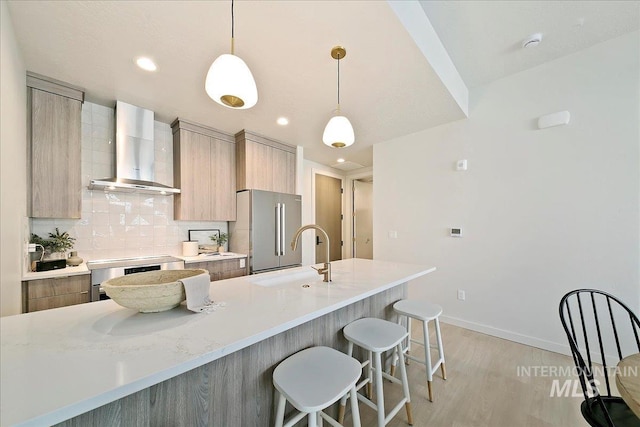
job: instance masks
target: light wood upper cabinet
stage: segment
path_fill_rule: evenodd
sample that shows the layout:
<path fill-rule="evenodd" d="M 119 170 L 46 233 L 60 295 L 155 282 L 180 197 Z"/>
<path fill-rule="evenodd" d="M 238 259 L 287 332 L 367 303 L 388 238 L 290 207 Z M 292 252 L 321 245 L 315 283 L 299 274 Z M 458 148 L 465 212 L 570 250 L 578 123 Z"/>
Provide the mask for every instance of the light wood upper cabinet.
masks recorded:
<path fill-rule="evenodd" d="M 235 182 L 236 178 L 235 163 L 235 142 L 232 136 L 208 127 L 176 118 L 172 125 L 174 149 L 174 185 L 181 189 L 181 193 L 174 196 L 174 219 L 183 220 L 232 221 L 236 220 Z"/>
<path fill-rule="evenodd" d="M 29 201 L 29 216 L 41 218 L 80 218 L 82 197 L 81 166 L 81 107 L 84 95 L 83 91 L 66 84 L 27 72 L 28 100 L 28 153 L 30 194 Z"/>
<path fill-rule="evenodd" d="M 291 194 L 295 194 L 296 160 L 296 147 L 292 146 L 243 130 L 235 135 L 236 142 L 237 176 L 237 190 L 254 189 L 279 192 Z"/>

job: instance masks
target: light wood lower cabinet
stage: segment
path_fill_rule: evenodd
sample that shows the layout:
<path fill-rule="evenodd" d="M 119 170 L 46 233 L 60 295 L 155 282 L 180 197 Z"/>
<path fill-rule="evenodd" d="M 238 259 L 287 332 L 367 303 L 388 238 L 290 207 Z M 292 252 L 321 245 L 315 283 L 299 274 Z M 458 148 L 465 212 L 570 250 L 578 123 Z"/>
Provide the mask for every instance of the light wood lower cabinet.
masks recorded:
<path fill-rule="evenodd" d="M 227 279 L 244 276 L 248 274 L 246 258 L 237 258 L 239 259 L 234 259 L 215 261 L 199 262 L 186 264 L 186 268 L 195 269 L 204 269 L 209 271 L 211 281 Z M 244 262 L 244 267 L 241 267 L 241 262 Z"/>
<path fill-rule="evenodd" d="M 71 276 L 32 280 L 23 282 L 23 312 L 31 312 L 61 307 L 90 302 L 90 292 L 91 284 L 90 275 Z"/>

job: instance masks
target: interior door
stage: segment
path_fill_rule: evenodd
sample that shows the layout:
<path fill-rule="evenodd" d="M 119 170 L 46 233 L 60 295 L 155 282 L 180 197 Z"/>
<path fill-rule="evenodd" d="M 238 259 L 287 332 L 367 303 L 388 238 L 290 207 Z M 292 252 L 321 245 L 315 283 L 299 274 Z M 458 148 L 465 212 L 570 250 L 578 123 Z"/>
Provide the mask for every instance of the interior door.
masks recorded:
<path fill-rule="evenodd" d="M 373 259 L 373 183 L 364 181 L 353 181 L 353 206 L 354 210 L 353 221 L 353 232 L 354 252 L 353 256 L 358 258 Z"/>
<path fill-rule="evenodd" d="M 323 175 L 315 174 L 315 210 L 316 224 L 323 228 L 328 234 L 330 241 L 330 261 L 333 261 L 342 259 L 342 181 L 341 179 Z M 316 232 L 316 263 L 321 263 L 326 261 L 326 245 L 325 238 L 320 233 Z"/>
<path fill-rule="evenodd" d="M 252 271 L 257 271 L 269 269 L 273 269 L 279 267 L 279 257 L 277 253 L 276 226 L 277 215 L 276 211 L 278 202 L 277 193 L 257 190 L 251 190 L 252 194 L 250 208 L 252 213 L 251 230 L 252 240 L 251 244 L 252 264 Z"/>

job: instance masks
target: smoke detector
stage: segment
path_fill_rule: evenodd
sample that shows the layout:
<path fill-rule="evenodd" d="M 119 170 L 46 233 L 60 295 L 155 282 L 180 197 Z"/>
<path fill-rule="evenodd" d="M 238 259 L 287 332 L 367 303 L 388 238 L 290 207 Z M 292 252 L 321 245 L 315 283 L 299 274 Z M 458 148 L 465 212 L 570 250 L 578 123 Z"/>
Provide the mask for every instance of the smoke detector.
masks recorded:
<path fill-rule="evenodd" d="M 535 47 L 536 46 L 541 42 L 542 38 L 542 34 L 540 33 L 535 33 L 526 38 L 523 42 L 522 45 L 523 48 Z"/>

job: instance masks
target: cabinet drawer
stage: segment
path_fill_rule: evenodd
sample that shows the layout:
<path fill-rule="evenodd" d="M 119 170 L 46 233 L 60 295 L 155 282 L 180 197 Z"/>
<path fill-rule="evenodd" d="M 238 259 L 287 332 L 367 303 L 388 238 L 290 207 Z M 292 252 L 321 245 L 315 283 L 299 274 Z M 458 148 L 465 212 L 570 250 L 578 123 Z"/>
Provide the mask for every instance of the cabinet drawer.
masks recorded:
<path fill-rule="evenodd" d="M 208 271 L 210 275 L 210 280 L 213 281 L 226 279 L 243 276 L 247 274 L 247 267 L 240 267 L 240 262 L 244 261 L 246 266 L 246 257 L 239 259 L 234 259 L 213 261 L 193 263 L 188 264 L 188 268 L 199 269 L 204 269 Z"/>
<path fill-rule="evenodd" d="M 37 311 L 62 307 L 84 303 L 88 303 L 90 298 L 88 290 L 87 292 L 69 294 L 50 297 L 31 299 L 28 302 L 28 312 L 32 312 Z"/>
<path fill-rule="evenodd" d="M 33 280 L 27 282 L 27 296 L 29 300 L 33 299 L 60 296 L 70 294 L 79 294 L 84 292 L 88 293 L 90 290 L 90 275 L 82 275 L 78 276 L 72 276 Z"/>

